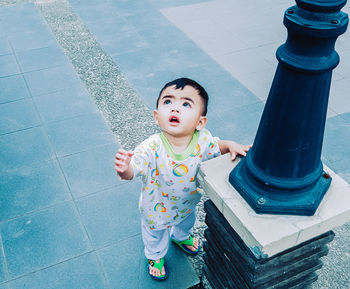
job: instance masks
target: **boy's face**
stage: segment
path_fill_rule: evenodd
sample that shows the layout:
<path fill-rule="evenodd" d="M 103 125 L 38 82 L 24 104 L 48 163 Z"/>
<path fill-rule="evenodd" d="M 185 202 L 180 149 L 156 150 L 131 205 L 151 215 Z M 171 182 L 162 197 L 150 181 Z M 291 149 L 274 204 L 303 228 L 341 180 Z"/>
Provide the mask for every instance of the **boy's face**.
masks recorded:
<path fill-rule="evenodd" d="M 166 88 L 160 95 L 158 107 L 154 112 L 154 118 L 156 122 L 165 133 L 176 137 L 187 136 L 192 136 L 195 130 L 201 130 L 205 125 L 207 120 L 206 116 L 202 116 L 203 108 L 203 102 L 196 89 L 188 85 L 181 89 L 176 89 L 175 85 Z"/>

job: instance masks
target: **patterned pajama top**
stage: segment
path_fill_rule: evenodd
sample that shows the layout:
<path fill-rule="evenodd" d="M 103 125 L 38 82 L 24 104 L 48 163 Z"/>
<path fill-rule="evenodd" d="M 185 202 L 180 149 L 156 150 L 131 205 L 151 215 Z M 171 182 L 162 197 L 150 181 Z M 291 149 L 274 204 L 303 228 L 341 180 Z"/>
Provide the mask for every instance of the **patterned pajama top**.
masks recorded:
<path fill-rule="evenodd" d="M 218 143 L 218 138 L 212 136 L 206 128 L 195 132 L 189 145 L 183 153 L 179 154 L 175 154 L 170 144 L 163 134 L 154 134 L 137 146 L 131 161 L 135 176 L 141 177 L 142 183 L 142 189 L 139 204 L 140 211 L 143 219 L 150 229 L 161 230 L 177 224 L 184 220 L 195 208 L 201 197 L 200 189 L 198 189 L 197 184 L 196 177 L 200 163 L 204 161 L 220 155 Z"/>

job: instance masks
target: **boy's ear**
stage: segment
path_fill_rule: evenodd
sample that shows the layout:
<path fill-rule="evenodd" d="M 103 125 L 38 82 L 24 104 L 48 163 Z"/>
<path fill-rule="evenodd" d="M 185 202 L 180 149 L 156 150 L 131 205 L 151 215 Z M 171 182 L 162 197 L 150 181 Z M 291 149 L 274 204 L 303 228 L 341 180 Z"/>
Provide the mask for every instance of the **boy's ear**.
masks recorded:
<path fill-rule="evenodd" d="M 157 112 L 158 114 L 157 110 L 154 110 L 153 113 L 153 117 L 156 124 L 159 125 L 158 120 L 158 116 Z"/>
<path fill-rule="evenodd" d="M 205 116 L 201 116 L 196 128 L 197 131 L 198 129 L 198 131 L 204 128 L 207 122 L 207 117 Z"/>

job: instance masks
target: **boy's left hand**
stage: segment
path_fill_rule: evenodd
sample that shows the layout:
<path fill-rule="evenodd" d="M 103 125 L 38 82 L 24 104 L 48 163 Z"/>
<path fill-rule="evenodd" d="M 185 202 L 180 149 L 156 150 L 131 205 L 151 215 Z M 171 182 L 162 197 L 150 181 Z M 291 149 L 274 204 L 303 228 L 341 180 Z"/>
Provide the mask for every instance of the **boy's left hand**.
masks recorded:
<path fill-rule="evenodd" d="M 237 154 L 238 155 L 246 156 L 246 154 L 249 150 L 251 147 L 251 145 L 244 145 L 237 143 L 233 141 L 221 140 L 219 140 L 219 145 L 221 153 L 224 154 L 228 152 L 230 153 L 232 161 L 233 160 L 236 158 Z"/>
<path fill-rule="evenodd" d="M 239 155 L 246 156 L 246 154 L 249 150 L 251 147 L 251 145 L 244 145 L 236 143 L 232 141 L 232 143 L 230 140 L 228 147 L 229 151 L 231 155 L 231 159 L 234 160 L 238 154 Z"/>

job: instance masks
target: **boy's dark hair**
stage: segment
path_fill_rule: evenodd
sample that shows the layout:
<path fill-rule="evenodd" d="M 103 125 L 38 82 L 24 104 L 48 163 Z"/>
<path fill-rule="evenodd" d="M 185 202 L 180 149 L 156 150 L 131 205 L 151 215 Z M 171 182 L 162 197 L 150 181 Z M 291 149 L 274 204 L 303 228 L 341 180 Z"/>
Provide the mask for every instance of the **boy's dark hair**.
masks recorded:
<path fill-rule="evenodd" d="M 208 95 L 204 88 L 198 83 L 195 81 L 191 79 L 187 78 L 179 78 L 177 79 L 167 83 L 161 90 L 158 97 L 157 101 L 156 106 L 158 109 L 159 100 L 162 93 L 166 88 L 175 85 L 176 90 L 177 89 L 181 89 L 182 90 L 187 85 L 192 87 L 197 90 L 198 94 L 201 96 L 203 103 L 203 110 L 202 115 L 206 117 L 207 111 L 208 99 Z"/>

